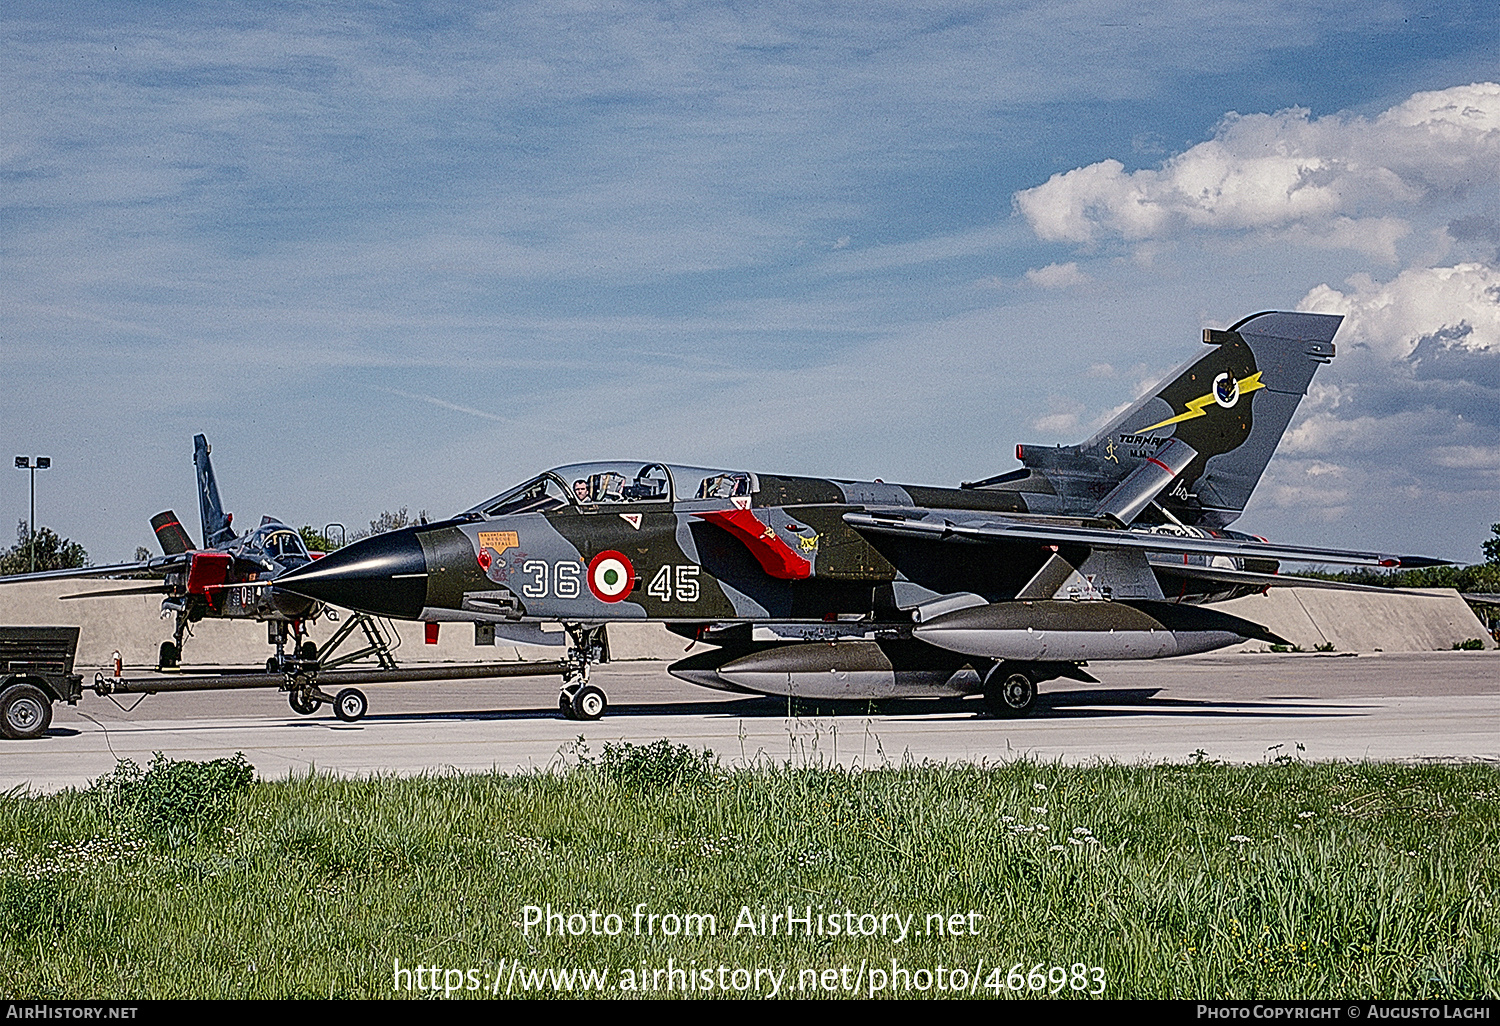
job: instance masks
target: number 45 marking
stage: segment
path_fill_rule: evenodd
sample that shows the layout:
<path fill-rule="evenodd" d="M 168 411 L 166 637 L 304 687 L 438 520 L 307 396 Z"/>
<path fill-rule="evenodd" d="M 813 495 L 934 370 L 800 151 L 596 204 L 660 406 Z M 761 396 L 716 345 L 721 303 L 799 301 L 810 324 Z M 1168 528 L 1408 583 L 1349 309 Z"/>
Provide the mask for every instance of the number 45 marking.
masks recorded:
<path fill-rule="evenodd" d="M 662 565 L 647 586 L 646 593 L 666 603 L 674 602 L 674 582 L 676 601 L 686 603 L 696 602 L 699 596 L 698 565 Z"/>

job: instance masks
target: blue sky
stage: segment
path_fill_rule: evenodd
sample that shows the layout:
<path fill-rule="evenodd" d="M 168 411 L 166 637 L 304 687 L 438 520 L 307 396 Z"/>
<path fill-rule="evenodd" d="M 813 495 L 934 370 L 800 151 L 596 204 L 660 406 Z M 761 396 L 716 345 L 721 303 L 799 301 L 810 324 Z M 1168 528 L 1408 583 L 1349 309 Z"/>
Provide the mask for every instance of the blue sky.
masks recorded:
<path fill-rule="evenodd" d="M 1339 345 L 1238 527 L 1313 545 L 1375 545 L 1475 561 L 1500 505 L 1500 87 L 1500 17 L 1491 4 L 1138 3 L 1078 1 L 1028 4 L 558 4 L 8 5 L 0 25 L 0 369 L 9 385 L 0 431 L 16 453 L 51 454 L 55 466 L 38 477 L 38 518 L 111 562 L 150 542 L 149 515 L 172 506 L 195 528 L 190 436 L 209 435 L 225 500 L 243 525 L 268 512 L 295 524 L 362 523 L 400 505 L 446 515 L 547 466 L 614 456 L 946 485 L 1011 469 L 1014 443 L 1076 442 L 1195 348 L 1200 331 L 1270 307 L 1345 312 Z M 27 475 L 0 477 L 0 514 L 26 515 Z"/>

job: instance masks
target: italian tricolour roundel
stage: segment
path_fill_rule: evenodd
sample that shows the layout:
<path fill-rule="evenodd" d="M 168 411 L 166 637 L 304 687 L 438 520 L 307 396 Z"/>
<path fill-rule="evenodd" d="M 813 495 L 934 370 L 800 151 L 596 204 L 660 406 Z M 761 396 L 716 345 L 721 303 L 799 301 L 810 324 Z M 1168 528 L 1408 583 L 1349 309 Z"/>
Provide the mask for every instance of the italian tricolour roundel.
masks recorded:
<path fill-rule="evenodd" d="M 589 564 L 588 575 L 588 587 L 597 598 L 605 602 L 617 602 L 627 597 L 635 586 L 636 576 L 630 560 L 622 553 L 612 550 L 606 550 L 597 554 Z"/>

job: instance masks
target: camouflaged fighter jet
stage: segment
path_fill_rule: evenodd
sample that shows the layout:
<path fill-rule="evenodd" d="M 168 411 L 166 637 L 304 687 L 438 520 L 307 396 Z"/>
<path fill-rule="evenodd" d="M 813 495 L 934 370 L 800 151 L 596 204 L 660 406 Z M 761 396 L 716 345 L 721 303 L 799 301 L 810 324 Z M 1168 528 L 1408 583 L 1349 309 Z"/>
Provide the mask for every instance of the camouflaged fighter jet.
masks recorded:
<path fill-rule="evenodd" d="M 996 716 L 1021 716 L 1032 710 L 1039 682 L 1060 677 L 1089 681 L 1086 660 L 1148 658 L 1202 652 L 1248 640 L 1281 641 L 1261 626 L 1204 605 L 1284 583 L 1328 587 L 1328 583 L 1278 575 L 1279 561 L 1412 566 L 1444 561 L 1283 545 L 1225 529 L 1240 515 L 1318 366 L 1332 359 L 1340 316 L 1270 311 L 1203 334 L 1207 349 L 1084 444 L 1064 447 L 1017 446 L 1020 470 L 953 488 L 818 479 L 637 461 L 573 465 L 548 471 L 449 520 L 372 537 L 278 578 L 277 587 L 374 614 L 415 620 L 480 622 L 514 641 L 542 641 L 541 622 L 563 623 L 575 671 L 565 681 L 559 707 L 570 717 L 596 719 L 607 708 L 605 695 L 586 681 L 589 664 L 607 658 L 605 623 L 660 620 L 673 632 L 718 646 L 669 667 L 678 678 L 724 690 L 818 698 L 872 698 L 979 693 Z"/>
<path fill-rule="evenodd" d="M 254 530 L 238 536 L 232 526 L 233 516 L 223 510 L 205 434 L 194 437 L 194 455 L 204 547 L 197 548 L 173 511 L 160 512 L 149 521 L 165 554 L 137 562 L 2 577 L 0 584 L 51 579 L 144 577 L 161 578 L 160 583 L 61 596 L 65 599 L 91 599 L 133 594 L 162 594 L 161 614 L 174 616 L 174 639 L 160 644 L 158 669 L 178 668 L 189 625 L 205 618 L 252 619 L 268 623 L 268 642 L 276 646 L 276 655 L 268 659 L 267 670 L 279 669 L 288 661 L 284 650 L 289 639 L 298 658 L 316 659 L 316 645 L 303 639 L 306 626 L 324 612 L 322 603 L 271 586 L 271 581 L 284 571 L 314 560 L 298 531 L 267 515 Z"/>

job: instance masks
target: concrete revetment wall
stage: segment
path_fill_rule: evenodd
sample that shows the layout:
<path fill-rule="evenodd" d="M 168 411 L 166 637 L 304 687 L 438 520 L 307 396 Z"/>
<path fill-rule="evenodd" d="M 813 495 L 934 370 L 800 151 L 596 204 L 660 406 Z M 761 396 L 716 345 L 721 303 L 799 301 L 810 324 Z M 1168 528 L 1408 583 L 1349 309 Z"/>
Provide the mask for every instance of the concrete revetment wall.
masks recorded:
<path fill-rule="evenodd" d="M 1331 642 L 1337 652 L 1449 650 L 1457 642 L 1478 638 L 1495 647 L 1481 623 L 1453 589 L 1432 589 L 1419 594 L 1355 592 L 1283 588 L 1213 607 L 1261 624 L 1307 651 Z M 160 595 L 127 595 L 61 600 L 59 596 L 116 591 L 148 582 L 54 580 L 0 585 L 0 625 L 73 625 L 82 628 L 76 672 L 112 668 L 112 653 L 118 649 L 126 666 L 137 668 L 155 666 L 160 643 L 171 638 L 173 618 L 160 616 Z M 458 662 L 557 659 L 561 647 L 517 645 L 498 640 L 494 647 L 476 646 L 471 624 L 443 623 L 437 645 L 424 644 L 424 624 L 385 621 L 394 627 L 400 643 L 396 651 L 398 662 Z M 185 646 L 183 665 L 262 665 L 273 650 L 267 643 L 267 626 L 254 621 L 204 620 L 195 624 Z M 659 624 L 612 624 L 608 630 L 613 659 L 681 659 L 688 643 Z M 321 645 L 339 626 L 320 618 L 309 633 Z M 1264 642 L 1244 646 L 1252 651 L 1266 648 Z"/>

